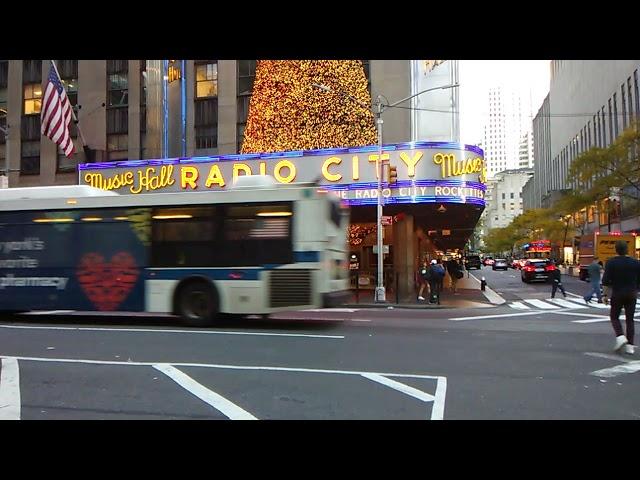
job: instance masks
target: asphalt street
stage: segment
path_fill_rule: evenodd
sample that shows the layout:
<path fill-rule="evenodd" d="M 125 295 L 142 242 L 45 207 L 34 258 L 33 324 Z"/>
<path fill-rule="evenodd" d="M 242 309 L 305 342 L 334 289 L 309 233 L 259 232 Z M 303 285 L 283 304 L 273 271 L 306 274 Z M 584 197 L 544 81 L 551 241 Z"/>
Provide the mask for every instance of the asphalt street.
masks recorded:
<path fill-rule="evenodd" d="M 416 420 L 493 419 L 640 419 L 640 357 L 613 353 L 613 333 L 607 318 L 608 310 L 575 302 L 566 305 L 552 304 L 548 284 L 524 285 L 515 271 L 495 272 L 485 268 L 476 276 L 484 275 L 489 286 L 508 301 L 502 305 L 471 309 L 332 309 L 282 313 L 270 320 L 250 319 L 224 322 L 211 329 L 184 329 L 175 318 L 145 315 L 91 316 L 61 312 L 55 314 L 0 317 L 0 419 L 407 419 Z M 587 284 L 567 278 L 564 283 L 575 298 L 586 291 Z M 551 306 L 545 309 L 526 300 L 539 300 Z M 514 301 L 528 308 L 513 307 Z"/>

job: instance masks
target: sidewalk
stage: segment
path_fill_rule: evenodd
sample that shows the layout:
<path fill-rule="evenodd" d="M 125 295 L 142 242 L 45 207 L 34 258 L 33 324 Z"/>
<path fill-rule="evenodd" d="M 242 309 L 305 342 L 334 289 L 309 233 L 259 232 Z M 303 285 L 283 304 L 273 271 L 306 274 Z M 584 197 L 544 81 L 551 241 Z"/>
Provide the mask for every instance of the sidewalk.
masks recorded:
<path fill-rule="evenodd" d="M 356 291 L 352 290 L 352 300 L 343 306 L 350 308 L 387 308 L 430 309 L 453 308 L 486 308 L 495 306 L 504 302 L 504 300 L 488 288 L 483 293 L 480 289 L 480 281 L 472 276 L 467 277 L 467 272 L 465 272 L 465 276 L 458 281 L 456 294 L 453 294 L 448 286 L 450 281 L 445 278 L 445 287 L 441 295 L 441 301 L 440 305 L 433 305 L 428 303 L 428 301 L 417 301 L 417 294 L 410 299 L 404 301 L 396 302 L 395 292 L 391 291 L 387 291 L 387 303 L 374 303 L 374 292 L 372 289 L 360 290 L 356 299 Z"/>

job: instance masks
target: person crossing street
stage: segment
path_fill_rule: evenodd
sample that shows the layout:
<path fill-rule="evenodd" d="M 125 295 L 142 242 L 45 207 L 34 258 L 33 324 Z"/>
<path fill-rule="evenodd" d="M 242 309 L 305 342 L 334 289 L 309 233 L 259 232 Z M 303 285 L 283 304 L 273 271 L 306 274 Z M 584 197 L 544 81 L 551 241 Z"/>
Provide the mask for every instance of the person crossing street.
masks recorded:
<path fill-rule="evenodd" d="M 634 318 L 637 296 L 640 285 L 640 262 L 628 256 L 628 244 L 624 241 L 618 240 L 615 245 L 617 255 L 606 262 L 602 283 L 605 287 L 611 290 L 610 301 L 610 320 L 616 336 L 614 350 L 619 352 L 624 346 L 624 352 L 631 355 L 635 354 L 634 337 Z M 623 306 L 625 311 L 626 329 L 626 337 L 623 332 L 619 317 Z"/>
<path fill-rule="evenodd" d="M 552 288 L 551 299 L 555 298 L 555 295 L 558 288 L 566 299 L 567 295 L 561 280 L 561 273 L 559 269 L 554 260 L 551 260 L 549 266 L 553 268 L 551 271 L 550 277 L 552 284 Z"/>

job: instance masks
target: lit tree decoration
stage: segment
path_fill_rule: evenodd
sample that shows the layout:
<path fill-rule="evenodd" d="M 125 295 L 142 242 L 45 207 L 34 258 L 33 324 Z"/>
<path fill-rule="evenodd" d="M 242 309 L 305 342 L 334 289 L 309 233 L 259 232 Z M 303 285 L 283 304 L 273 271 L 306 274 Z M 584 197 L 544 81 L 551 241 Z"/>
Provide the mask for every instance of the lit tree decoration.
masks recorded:
<path fill-rule="evenodd" d="M 370 234 L 376 231 L 376 224 L 349 224 L 348 236 L 349 244 L 352 246 L 356 246 L 362 243 L 365 238 Z"/>
<path fill-rule="evenodd" d="M 348 94 L 370 106 L 371 100 L 362 62 L 358 60 L 262 60 L 257 62 L 256 73 L 241 153 L 253 153 L 373 145 L 377 142 L 373 113 L 343 95 Z M 312 86 L 313 82 L 331 87 L 331 93 Z"/>

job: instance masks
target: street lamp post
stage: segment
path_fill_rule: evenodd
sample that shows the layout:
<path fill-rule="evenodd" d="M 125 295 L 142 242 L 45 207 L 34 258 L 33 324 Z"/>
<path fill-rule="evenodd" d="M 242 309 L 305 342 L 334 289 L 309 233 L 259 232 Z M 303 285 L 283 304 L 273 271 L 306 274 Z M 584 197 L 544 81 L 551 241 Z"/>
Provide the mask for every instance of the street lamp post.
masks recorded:
<path fill-rule="evenodd" d="M 378 252 L 377 261 L 377 286 L 375 292 L 375 303 L 386 303 L 386 293 L 384 285 L 383 268 L 383 240 L 382 219 L 383 207 L 382 200 L 383 152 L 382 144 L 383 138 L 383 125 L 382 114 L 387 108 L 391 108 L 429 91 L 454 88 L 460 86 L 456 84 L 449 85 L 429 88 L 390 104 L 386 105 L 382 103 L 381 95 L 377 96 L 376 103 L 377 111 L 375 112 L 377 129 L 378 143 L 378 158 L 376 162 L 376 169 L 378 182 L 377 195 L 377 248 Z M 342 94 L 365 109 L 370 110 L 371 106 L 362 102 L 348 93 L 337 91 L 337 93 Z M 321 90 L 329 92 L 334 92 L 334 90 L 324 84 L 313 83 L 312 86 Z"/>

